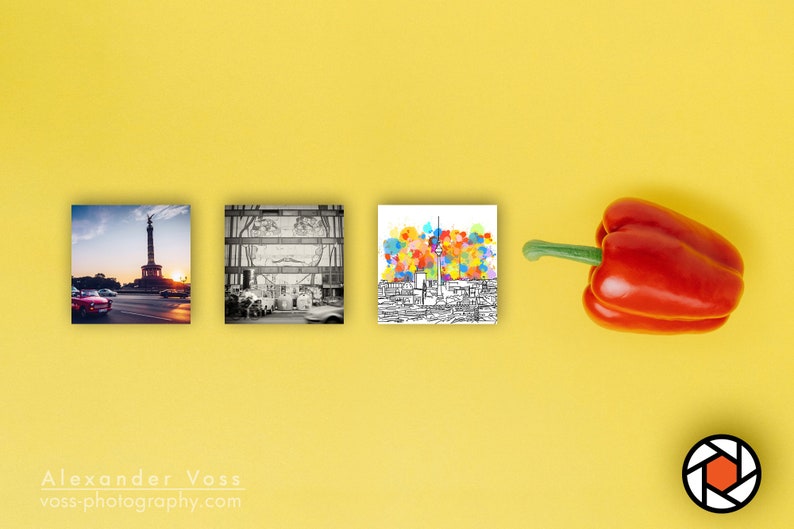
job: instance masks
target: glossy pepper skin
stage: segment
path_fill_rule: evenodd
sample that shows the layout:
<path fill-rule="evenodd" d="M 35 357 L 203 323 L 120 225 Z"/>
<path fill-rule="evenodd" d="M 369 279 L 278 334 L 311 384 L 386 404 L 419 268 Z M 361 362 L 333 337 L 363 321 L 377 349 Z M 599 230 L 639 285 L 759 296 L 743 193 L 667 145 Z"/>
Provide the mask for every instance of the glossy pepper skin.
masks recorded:
<path fill-rule="evenodd" d="M 711 331 L 721 326 L 738 304 L 743 291 L 743 264 L 740 254 L 730 242 L 709 228 L 668 208 L 636 198 L 622 198 L 609 205 L 597 230 L 596 241 L 601 252 L 600 263 L 591 268 L 589 280 L 583 299 L 586 311 L 595 322 L 607 328 L 626 331 L 667 334 Z"/>

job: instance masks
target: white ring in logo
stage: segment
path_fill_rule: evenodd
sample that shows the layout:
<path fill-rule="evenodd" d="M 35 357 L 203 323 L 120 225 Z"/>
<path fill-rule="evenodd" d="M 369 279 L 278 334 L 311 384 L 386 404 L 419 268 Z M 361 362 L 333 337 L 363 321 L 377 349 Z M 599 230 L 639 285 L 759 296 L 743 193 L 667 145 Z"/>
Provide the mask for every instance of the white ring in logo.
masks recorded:
<path fill-rule="evenodd" d="M 725 434 L 709 436 L 700 441 L 690 450 L 685 459 L 682 472 L 684 486 L 690 498 L 700 507 L 713 513 L 731 513 L 743 507 L 752 500 L 760 486 L 761 476 L 761 466 L 758 458 L 750 446 L 739 438 Z"/>

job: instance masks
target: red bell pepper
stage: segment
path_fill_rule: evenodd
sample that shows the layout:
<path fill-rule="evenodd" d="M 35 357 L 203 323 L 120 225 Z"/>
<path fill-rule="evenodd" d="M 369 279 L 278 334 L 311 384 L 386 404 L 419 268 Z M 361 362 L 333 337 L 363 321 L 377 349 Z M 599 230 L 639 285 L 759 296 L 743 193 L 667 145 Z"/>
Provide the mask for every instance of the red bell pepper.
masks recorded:
<path fill-rule="evenodd" d="M 607 328 L 628 331 L 666 334 L 710 331 L 721 326 L 738 304 L 743 291 L 743 264 L 740 254 L 730 242 L 709 228 L 672 210 L 640 199 L 622 198 L 608 206 L 596 235 L 597 247 L 562 245 L 533 240 L 524 245 L 523 251 L 526 258 L 533 261 L 545 255 L 562 257 L 593 265 L 583 300 L 586 311 L 595 322 Z"/>

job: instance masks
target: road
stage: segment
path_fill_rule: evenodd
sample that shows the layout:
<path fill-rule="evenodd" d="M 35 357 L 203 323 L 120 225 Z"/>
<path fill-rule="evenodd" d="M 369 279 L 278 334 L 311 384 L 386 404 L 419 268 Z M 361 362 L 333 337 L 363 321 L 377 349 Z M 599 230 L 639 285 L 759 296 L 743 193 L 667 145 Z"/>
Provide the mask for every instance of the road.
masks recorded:
<path fill-rule="evenodd" d="M 257 319 L 241 319 L 235 320 L 227 316 L 224 322 L 232 324 L 303 324 L 307 323 L 304 317 L 306 311 L 300 311 L 296 310 L 292 311 L 279 311 L 277 310 L 272 313 Z"/>
<path fill-rule="evenodd" d="M 112 311 L 105 317 L 90 317 L 85 320 L 81 320 L 73 315 L 72 323 L 108 324 L 115 323 L 190 323 L 190 298 L 185 299 L 173 298 L 163 298 L 157 295 L 133 294 L 121 294 L 112 298 Z"/>

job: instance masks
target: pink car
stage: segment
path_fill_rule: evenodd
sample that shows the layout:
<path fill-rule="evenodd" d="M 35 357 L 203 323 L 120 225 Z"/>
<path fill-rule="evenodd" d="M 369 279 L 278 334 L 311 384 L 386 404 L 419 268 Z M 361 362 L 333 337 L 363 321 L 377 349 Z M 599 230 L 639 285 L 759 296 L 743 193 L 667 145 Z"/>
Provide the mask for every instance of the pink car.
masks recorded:
<path fill-rule="evenodd" d="M 106 298 L 100 296 L 97 290 L 81 290 L 73 292 L 71 300 L 72 313 L 77 315 L 82 319 L 90 315 L 102 316 L 106 316 L 111 310 L 112 301 Z"/>

